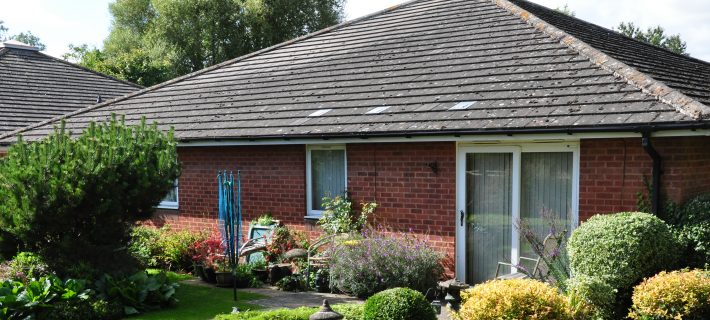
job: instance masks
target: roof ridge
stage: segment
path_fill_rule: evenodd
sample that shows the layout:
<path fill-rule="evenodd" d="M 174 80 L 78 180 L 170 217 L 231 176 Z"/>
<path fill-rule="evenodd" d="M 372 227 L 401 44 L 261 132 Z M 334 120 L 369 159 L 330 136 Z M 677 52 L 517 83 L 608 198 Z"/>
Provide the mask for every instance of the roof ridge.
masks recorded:
<path fill-rule="evenodd" d="M 399 4 L 347 21 L 292 39 L 285 41 L 263 49 L 216 64 L 212 66 L 187 74 L 123 96 L 118 98 L 84 108 L 47 120 L 0 135 L 0 140 L 31 130 L 77 115 L 85 113 L 105 106 L 150 92 L 203 74 L 253 57 L 288 45 L 312 38 L 380 15 L 420 2 L 428 0 L 410 0 Z"/>
<path fill-rule="evenodd" d="M 139 89 L 145 88 L 145 87 L 125 80 L 119 79 L 113 76 L 102 73 L 88 68 L 75 63 L 70 62 L 66 60 L 58 58 L 42 52 L 38 50 L 36 53 L 60 63 L 75 67 L 102 77 L 117 81 Z"/>
<path fill-rule="evenodd" d="M 546 9 L 558 14 L 563 15 L 567 18 L 572 19 L 600 28 L 618 35 L 654 50 L 663 52 L 671 54 L 679 58 L 687 59 L 697 63 L 705 64 L 710 66 L 710 62 L 688 55 L 675 52 L 669 49 L 654 45 L 634 38 L 621 33 L 617 31 L 612 28 L 608 28 L 604 26 L 569 15 L 565 14 L 549 8 L 540 4 L 533 2 L 529 0 L 517 0 L 519 1 L 523 1 L 528 3 L 529 5 Z"/>
<path fill-rule="evenodd" d="M 630 84 L 636 86 L 644 92 L 671 106 L 679 112 L 696 120 L 710 119 L 710 106 L 707 106 L 658 80 L 614 58 L 542 19 L 513 3 L 507 0 L 489 0 L 495 5 L 513 14 L 537 30 L 547 35 L 581 55 L 586 57 L 594 64 L 624 79 Z"/>

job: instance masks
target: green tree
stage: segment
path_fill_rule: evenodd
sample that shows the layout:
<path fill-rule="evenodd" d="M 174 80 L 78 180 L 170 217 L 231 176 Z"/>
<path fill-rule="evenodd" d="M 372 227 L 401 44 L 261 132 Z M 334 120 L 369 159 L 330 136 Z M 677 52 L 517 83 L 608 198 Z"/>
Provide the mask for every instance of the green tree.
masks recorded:
<path fill-rule="evenodd" d="M 110 122 L 103 124 L 92 124 L 75 140 L 63 125 L 48 137 L 38 142 L 28 143 L 21 140 L 10 148 L 6 157 L 0 160 L 0 241 L 4 257 L 11 257 L 16 250 L 37 252 L 52 268 L 64 275 L 73 275 L 78 264 L 100 272 L 129 271 L 131 267 L 129 255 L 126 251 L 130 229 L 138 221 L 150 218 L 156 206 L 172 187 L 180 171 L 177 159 L 176 144 L 171 132 L 163 134 L 155 125 L 147 126 L 144 121 L 138 126 L 128 127 L 114 117 Z"/>
<path fill-rule="evenodd" d="M 108 7 L 113 18 L 111 31 L 102 49 L 90 49 L 83 46 L 70 46 L 70 52 L 64 57 L 89 68 L 143 85 L 151 85 L 225 61 L 338 23 L 343 17 L 343 0 L 117 0 Z"/>
<path fill-rule="evenodd" d="M 564 4 L 564 6 L 555 8 L 554 10 L 556 11 L 572 17 L 576 17 L 576 13 L 572 10 L 569 8 L 568 4 Z"/>
<path fill-rule="evenodd" d="M 681 39 L 679 34 L 673 35 L 667 35 L 662 27 L 658 26 L 652 28 L 648 27 L 645 31 L 631 22 L 626 23 L 622 22 L 617 26 L 616 31 L 626 36 L 655 46 L 670 50 L 671 51 L 680 54 L 688 55 L 686 52 L 687 46 L 685 42 Z"/>
<path fill-rule="evenodd" d="M 4 24 L 2 20 L 0 20 L 0 42 L 10 40 L 14 40 L 39 48 L 41 52 L 46 49 L 46 45 L 41 42 L 40 38 L 34 35 L 31 31 L 23 32 L 13 35 L 8 35 L 7 33 L 9 30 Z"/>

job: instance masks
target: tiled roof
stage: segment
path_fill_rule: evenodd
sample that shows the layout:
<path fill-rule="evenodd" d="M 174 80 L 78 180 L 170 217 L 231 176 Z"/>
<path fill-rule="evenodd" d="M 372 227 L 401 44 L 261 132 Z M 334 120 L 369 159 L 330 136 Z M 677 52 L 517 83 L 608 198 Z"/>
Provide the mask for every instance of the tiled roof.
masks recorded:
<path fill-rule="evenodd" d="M 710 109 L 699 101 L 708 98 L 707 92 L 696 90 L 701 97 L 689 98 L 672 83 L 664 84 L 605 54 L 602 47 L 598 50 L 505 0 L 418 0 L 266 49 L 148 89 L 124 99 L 80 111 L 66 117 L 67 127 L 79 131 L 93 121 L 103 121 L 113 113 L 125 115 L 128 122 L 137 122 L 143 116 L 165 128 L 174 127 L 176 137 L 184 141 L 196 140 L 401 135 L 461 134 L 603 130 L 649 126 L 683 126 L 704 123 Z M 51 122 L 22 131 L 26 138 L 33 139 L 46 135 L 55 123 Z M 691 78 L 704 85 L 702 74 L 682 73 L 674 67 L 676 79 Z M 704 62 L 673 55 L 677 64 L 708 65 Z M 621 37 L 618 41 L 638 45 L 634 40 Z M 647 46 L 638 46 L 654 55 L 657 50 Z M 16 139 L 11 136 L 4 139 L 6 143 Z M 537 8 L 542 14 L 551 10 Z"/>
<path fill-rule="evenodd" d="M 140 89 L 138 86 L 111 78 L 85 69 L 41 53 L 31 47 L 17 43 L 8 42 L 6 46 L 0 44 L 0 134 L 6 133 L 77 110 L 96 104 L 98 96 L 104 101 L 119 97 Z"/>

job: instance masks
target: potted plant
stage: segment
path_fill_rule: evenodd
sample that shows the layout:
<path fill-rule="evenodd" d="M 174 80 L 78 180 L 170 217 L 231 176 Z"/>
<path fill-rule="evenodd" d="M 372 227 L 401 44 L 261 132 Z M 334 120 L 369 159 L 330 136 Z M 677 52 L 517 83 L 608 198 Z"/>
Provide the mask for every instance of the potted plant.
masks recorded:
<path fill-rule="evenodd" d="M 221 257 L 214 259 L 213 262 L 215 272 L 216 282 L 216 286 L 221 287 L 231 287 L 234 282 L 234 275 L 232 272 L 231 266 L 227 257 L 221 255 Z"/>
<path fill-rule="evenodd" d="M 220 239 L 213 237 L 203 241 L 200 247 L 200 255 L 196 258 L 201 261 L 206 282 L 211 283 L 216 283 L 216 272 L 220 262 L 218 261 L 224 257 L 224 247 Z"/>
<path fill-rule="evenodd" d="M 206 240 L 198 240 L 192 244 L 189 249 L 191 256 L 193 264 L 194 275 L 198 277 L 203 281 L 207 282 L 207 277 L 205 271 L 204 261 L 207 253 L 207 249 Z"/>

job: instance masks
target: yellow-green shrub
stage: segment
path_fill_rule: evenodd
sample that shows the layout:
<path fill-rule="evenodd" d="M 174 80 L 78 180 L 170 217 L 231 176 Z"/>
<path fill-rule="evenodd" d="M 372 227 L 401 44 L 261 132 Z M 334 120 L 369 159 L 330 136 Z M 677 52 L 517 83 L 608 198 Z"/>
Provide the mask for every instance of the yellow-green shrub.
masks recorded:
<path fill-rule="evenodd" d="M 696 270 L 679 270 L 681 271 L 663 272 L 645 280 L 634 288 L 632 299 L 633 304 L 629 317 L 633 319 L 653 320 L 670 319 L 706 319 L 702 317 L 710 314 L 710 271 Z"/>
<path fill-rule="evenodd" d="M 462 292 L 463 305 L 458 315 L 462 320 L 473 320 L 524 319 L 567 320 L 572 318 L 566 298 L 554 288 L 542 282 L 529 279 L 512 279 L 508 280 L 496 280 L 477 285 L 472 288 Z"/>

